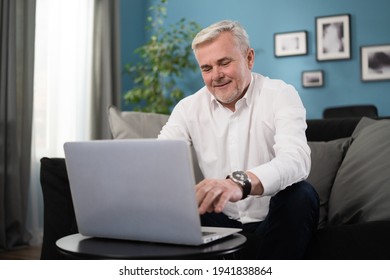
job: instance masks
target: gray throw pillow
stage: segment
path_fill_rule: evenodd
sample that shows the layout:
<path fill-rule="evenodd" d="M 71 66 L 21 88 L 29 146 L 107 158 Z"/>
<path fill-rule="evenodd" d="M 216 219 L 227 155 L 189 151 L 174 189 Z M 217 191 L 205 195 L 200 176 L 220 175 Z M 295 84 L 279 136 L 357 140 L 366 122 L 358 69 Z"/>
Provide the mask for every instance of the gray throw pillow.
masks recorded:
<path fill-rule="evenodd" d="M 168 115 L 152 113 L 128 111 L 124 111 L 122 112 L 112 105 L 108 107 L 108 116 L 111 132 L 114 139 L 148 138 L 157 138 L 162 128 L 167 122 L 169 117 Z M 204 179 L 203 175 L 200 169 L 195 151 L 193 147 L 191 147 L 192 159 L 193 160 L 194 172 L 196 182 L 199 182 Z"/>
<path fill-rule="evenodd" d="M 366 127 L 360 131 L 352 143 L 340 167 L 333 186 L 329 201 L 329 224 L 334 225 L 362 223 L 363 222 L 383 220 L 390 220 L 390 120 L 380 120 Z"/>
<path fill-rule="evenodd" d="M 362 117 L 361 119 L 355 128 L 352 134 L 352 138 L 354 139 L 359 135 L 362 130 L 370 125 L 374 124 L 377 120 L 366 117 Z"/>
<path fill-rule="evenodd" d="M 338 170 L 341 164 L 345 154 L 349 146 L 350 138 L 343 138 L 326 142 L 308 142 L 308 144 L 311 149 L 311 170 L 309 175 L 307 181 L 313 185 L 319 196 L 320 200 L 320 214 L 318 227 L 321 228 L 327 224 L 328 204 L 330 193 Z"/>
<path fill-rule="evenodd" d="M 143 138 L 156 138 L 167 121 L 169 117 L 168 115 L 152 113 L 125 111 L 122 112 L 112 105 L 108 107 L 108 115 L 109 123 L 112 135 L 114 139 L 120 139 Z"/>

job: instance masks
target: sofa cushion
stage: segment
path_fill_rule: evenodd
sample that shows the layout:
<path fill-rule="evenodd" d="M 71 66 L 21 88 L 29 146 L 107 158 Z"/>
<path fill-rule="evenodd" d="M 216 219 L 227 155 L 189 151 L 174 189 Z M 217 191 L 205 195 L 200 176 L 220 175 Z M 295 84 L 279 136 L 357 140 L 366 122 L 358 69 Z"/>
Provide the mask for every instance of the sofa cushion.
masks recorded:
<path fill-rule="evenodd" d="M 146 138 L 156 138 L 160 132 L 162 127 L 167 121 L 169 117 L 168 115 L 153 113 L 126 111 L 122 112 L 112 105 L 108 107 L 108 116 L 111 132 L 114 139 Z"/>
<path fill-rule="evenodd" d="M 380 120 L 362 129 L 358 134 L 354 134 L 354 139 L 336 176 L 329 201 L 329 223 L 333 225 L 361 223 L 364 222 L 382 220 L 390 220 L 390 131 L 390 121 L 386 120 Z"/>
<path fill-rule="evenodd" d="M 319 228 L 321 228 L 325 226 L 327 222 L 328 202 L 332 186 L 338 170 L 349 146 L 350 138 L 344 138 L 325 142 L 307 142 L 311 149 L 311 159 L 312 161 L 310 174 L 306 180 L 311 183 L 318 193 L 320 200 L 320 205 Z"/>

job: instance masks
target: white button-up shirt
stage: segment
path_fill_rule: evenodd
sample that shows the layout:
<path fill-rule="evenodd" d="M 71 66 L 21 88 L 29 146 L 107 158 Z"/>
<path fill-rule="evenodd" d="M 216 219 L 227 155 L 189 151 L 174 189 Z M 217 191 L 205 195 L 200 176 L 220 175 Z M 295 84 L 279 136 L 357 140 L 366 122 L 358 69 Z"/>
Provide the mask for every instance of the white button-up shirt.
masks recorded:
<path fill-rule="evenodd" d="M 193 145 L 196 152 L 200 168 L 205 178 L 222 179 L 235 170 L 251 171 L 259 178 L 265 190 L 262 196 L 249 196 L 245 199 L 234 203 L 228 202 L 223 212 L 231 218 L 245 223 L 263 221 L 268 212 L 270 198 L 281 190 L 307 177 L 310 169 L 310 150 L 305 136 L 306 122 L 306 112 L 296 90 L 282 81 L 268 78 L 256 73 L 252 73 L 251 83 L 244 97 L 237 102 L 235 113 L 221 105 L 205 87 L 194 94 L 181 100 L 174 109 L 167 123 L 163 128 L 158 139 L 185 139 L 188 143 Z"/>

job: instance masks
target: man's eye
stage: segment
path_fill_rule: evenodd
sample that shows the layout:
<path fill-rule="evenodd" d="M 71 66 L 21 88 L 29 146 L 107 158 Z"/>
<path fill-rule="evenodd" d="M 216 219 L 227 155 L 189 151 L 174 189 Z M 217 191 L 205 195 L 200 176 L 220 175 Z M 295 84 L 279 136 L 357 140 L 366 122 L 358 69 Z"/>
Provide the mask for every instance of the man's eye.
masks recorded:
<path fill-rule="evenodd" d="M 203 67 L 201 68 L 202 72 L 207 72 L 211 71 L 212 68 L 210 67 Z"/>

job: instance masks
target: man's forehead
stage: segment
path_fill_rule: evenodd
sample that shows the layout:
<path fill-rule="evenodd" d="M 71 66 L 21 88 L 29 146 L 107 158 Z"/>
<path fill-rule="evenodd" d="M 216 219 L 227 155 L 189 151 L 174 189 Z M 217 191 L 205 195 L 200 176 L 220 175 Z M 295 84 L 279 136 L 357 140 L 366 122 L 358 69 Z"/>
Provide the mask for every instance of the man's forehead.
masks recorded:
<path fill-rule="evenodd" d="M 241 53 L 239 48 L 233 43 L 234 44 L 210 44 L 210 45 L 199 48 L 195 54 L 196 57 L 199 64 L 200 65 L 206 64 L 205 65 L 217 63 L 221 62 L 227 59 L 234 59 L 234 57 L 239 56 Z"/>

